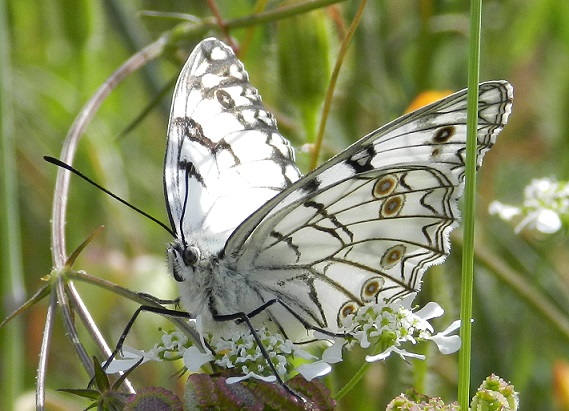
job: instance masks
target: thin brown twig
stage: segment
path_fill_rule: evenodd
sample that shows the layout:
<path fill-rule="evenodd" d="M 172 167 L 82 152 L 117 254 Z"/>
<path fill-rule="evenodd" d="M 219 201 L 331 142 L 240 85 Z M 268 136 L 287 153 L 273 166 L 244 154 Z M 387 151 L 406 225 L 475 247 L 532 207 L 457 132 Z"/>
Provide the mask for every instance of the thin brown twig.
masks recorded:
<path fill-rule="evenodd" d="M 215 0 L 208 0 L 208 5 L 212 13 L 215 18 L 218 25 L 226 40 L 226 41 L 233 50 L 236 51 L 238 50 L 237 46 L 231 37 L 228 28 L 225 23 L 217 6 Z"/>
<path fill-rule="evenodd" d="M 47 365 L 49 354 L 49 350 L 53 328 L 53 322 L 57 308 L 57 293 L 51 292 L 50 299 L 46 316 L 46 320 L 42 336 L 42 341 L 39 355 L 36 386 L 36 411 L 43 411 L 45 407 L 45 384 L 47 372 Z"/>

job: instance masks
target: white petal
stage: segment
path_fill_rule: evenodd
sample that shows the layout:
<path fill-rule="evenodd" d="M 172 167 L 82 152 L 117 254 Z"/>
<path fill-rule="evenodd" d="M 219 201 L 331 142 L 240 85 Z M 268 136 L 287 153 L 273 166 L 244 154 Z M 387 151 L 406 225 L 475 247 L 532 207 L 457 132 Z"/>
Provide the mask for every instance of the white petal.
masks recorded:
<path fill-rule="evenodd" d="M 146 357 L 144 352 L 131 347 L 124 346 L 122 350 L 122 358 L 114 358 L 105 371 L 106 374 L 113 374 L 118 372 L 125 371 L 129 370 L 139 362 L 141 358 L 143 359 L 141 364 L 146 362 L 150 360 L 150 358 Z"/>
<path fill-rule="evenodd" d="M 315 356 L 306 351 L 301 349 L 297 347 L 294 347 L 294 356 L 300 358 L 308 360 L 316 360 L 318 357 Z"/>
<path fill-rule="evenodd" d="M 323 376 L 327 374 L 331 371 L 332 367 L 327 363 L 323 361 L 319 361 L 307 364 L 303 364 L 297 367 L 296 369 L 306 380 L 310 381 L 315 378 Z"/>
<path fill-rule="evenodd" d="M 557 232 L 561 228 L 562 224 L 558 214 L 552 210 L 546 209 L 542 209 L 539 213 L 535 221 L 535 226 L 537 230 L 543 233 L 550 234 Z"/>
<path fill-rule="evenodd" d="M 328 363 L 336 363 L 342 361 L 342 354 L 343 348 L 346 342 L 343 338 L 335 338 L 335 342 L 323 352 L 322 356 L 322 360 Z"/>
<path fill-rule="evenodd" d="M 340 337 L 336 337 L 333 344 L 324 351 L 322 355 L 322 359 L 311 363 L 303 364 L 295 369 L 307 380 L 310 381 L 314 378 L 328 374 L 331 370 L 331 366 L 329 364 L 340 362 L 342 361 L 342 350 L 346 343 L 345 339 Z"/>
<path fill-rule="evenodd" d="M 227 384 L 232 384 L 251 378 L 253 378 L 268 382 L 272 382 L 276 381 L 276 377 L 273 375 L 267 376 L 263 376 L 256 374 L 252 372 L 250 372 L 245 375 L 236 377 L 230 377 L 226 379 Z"/>
<path fill-rule="evenodd" d="M 449 336 L 450 333 L 456 330 L 460 327 L 460 320 L 456 320 L 448 326 L 445 330 L 429 338 L 437 345 L 439 351 L 443 354 L 450 354 L 456 352 L 460 348 L 461 344 L 461 340 L 459 336 L 455 335 Z"/>
<path fill-rule="evenodd" d="M 424 320 L 428 320 L 434 318 L 441 317 L 444 313 L 444 309 L 438 304 L 434 302 L 429 302 L 422 308 L 416 312 L 414 314 Z"/>
<path fill-rule="evenodd" d="M 368 362 L 374 362 L 383 360 L 388 357 L 391 354 L 392 350 L 393 347 L 389 347 L 388 349 L 381 353 L 376 355 L 371 356 L 371 355 L 366 356 L 365 360 Z"/>
<path fill-rule="evenodd" d="M 403 358 L 408 357 L 420 359 L 424 360 L 426 357 L 423 355 L 418 354 L 405 351 L 394 346 L 391 346 L 383 352 L 379 354 L 372 356 L 366 356 L 366 362 L 373 362 L 382 360 L 388 357 L 393 352 L 397 353 Z"/>
<path fill-rule="evenodd" d="M 195 372 L 199 371 L 202 366 L 207 363 L 214 360 L 214 356 L 210 353 L 202 353 L 196 346 L 192 346 L 185 350 L 183 357 L 183 362 L 190 372 Z"/>
<path fill-rule="evenodd" d="M 489 214 L 498 214 L 501 219 L 508 221 L 514 217 L 521 214 L 521 209 L 501 203 L 498 201 L 493 201 L 489 206 Z"/>
<path fill-rule="evenodd" d="M 430 338 L 436 344 L 438 348 L 441 353 L 446 355 L 451 354 L 459 350 L 461 345 L 461 340 L 458 335 L 446 336 L 439 334 L 435 335 Z"/>
<path fill-rule="evenodd" d="M 354 335 L 355 339 L 359 341 L 361 347 L 365 349 L 368 348 L 371 344 L 368 339 L 368 334 L 365 332 L 359 332 Z M 372 336 L 377 336 L 378 333 L 372 333 Z"/>
<path fill-rule="evenodd" d="M 515 231 L 516 234 L 520 233 L 524 228 L 528 227 L 531 229 L 535 229 L 546 234 L 551 234 L 559 230 L 562 224 L 558 214 L 555 211 L 547 209 L 539 209 L 530 213 L 516 226 Z"/>
<path fill-rule="evenodd" d="M 447 335 L 456 330 L 460 328 L 461 320 L 455 320 L 443 331 L 440 333 L 438 334 Z M 473 322 L 474 320 L 470 321 Z"/>
<path fill-rule="evenodd" d="M 518 234 L 523 231 L 524 228 L 530 224 L 530 223 L 534 218 L 534 214 L 532 213 L 530 213 L 520 221 L 517 225 L 514 230 L 515 233 Z"/>
<path fill-rule="evenodd" d="M 138 359 L 132 359 L 128 360 L 124 359 L 113 359 L 112 361 L 106 369 L 105 372 L 107 374 L 112 374 L 123 371 L 126 371 L 133 367 L 140 359 L 141 358 L 136 358 Z"/>

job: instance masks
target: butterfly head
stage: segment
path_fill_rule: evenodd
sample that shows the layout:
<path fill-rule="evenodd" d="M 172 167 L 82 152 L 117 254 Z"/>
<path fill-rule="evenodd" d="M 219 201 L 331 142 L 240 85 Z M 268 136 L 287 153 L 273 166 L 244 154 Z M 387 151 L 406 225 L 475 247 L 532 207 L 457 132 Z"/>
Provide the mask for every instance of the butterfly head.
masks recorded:
<path fill-rule="evenodd" d="M 176 281 L 181 282 L 187 279 L 198 265 L 202 258 L 202 254 L 199 248 L 194 245 L 186 245 L 178 241 L 175 241 L 169 245 L 167 250 L 169 270 L 173 275 Z"/>

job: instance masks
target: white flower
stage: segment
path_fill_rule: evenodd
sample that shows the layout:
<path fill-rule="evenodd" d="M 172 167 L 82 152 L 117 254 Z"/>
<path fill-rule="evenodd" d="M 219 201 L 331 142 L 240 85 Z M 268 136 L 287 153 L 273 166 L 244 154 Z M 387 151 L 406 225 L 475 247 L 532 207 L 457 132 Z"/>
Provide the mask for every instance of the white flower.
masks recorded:
<path fill-rule="evenodd" d="M 183 362 L 185 367 L 187 367 L 190 372 L 196 372 L 200 370 L 202 366 L 209 362 L 214 361 L 215 357 L 210 353 L 204 353 L 200 351 L 197 347 L 193 346 L 186 349 L 183 354 Z"/>
<path fill-rule="evenodd" d="M 151 360 L 157 361 L 181 358 L 189 371 L 198 372 L 204 364 L 212 362 L 226 369 L 234 370 L 240 375 L 228 378 L 227 383 L 231 384 L 251 378 L 272 382 L 277 379 L 277 375 L 284 379 L 294 371 L 300 373 L 307 381 L 328 374 L 334 364 L 342 361 L 343 348 L 348 345 L 359 344 L 364 348 L 373 348 L 377 353 L 366 357 L 366 361 L 376 361 L 385 359 L 392 353 L 405 357 L 424 359 L 423 355 L 410 352 L 400 347 L 404 342 L 415 344 L 419 341 L 432 340 L 443 354 L 455 352 L 460 346 L 460 340 L 457 335 L 448 335 L 458 327 L 457 321 L 444 331 L 435 335 L 429 320 L 443 315 L 444 311 L 438 304 L 431 302 L 415 312 L 410 308 L 416 294 L 412 294 L 395 302 L 364 305 L 354 313 L 346 316 L 336 337 L 320 332 L 314 332 L 314 337 L 329 344 L 320 357 L 310 354 L 280 335 L 263 328 L 253 331 L 242 324 L 221 335 L 204 334 L 202 319 L 198 316 L 195 321 L 195 327 L 198 332 L 203 347 L 211 347 L 212 352 L 203 352 L 191 343 L 185 335 L 177 331 L 163 334 L 160 344 L 157 344 L 147 353 L 125 347 L 123 358 L 112 362 L 108 370 L 114 372 L 129 369 L 139 361 L 145 362 Z M 303 363 L 295 367 L 294 359 L 304 359 Z M 258 345 L 254 333 L 261 342 L 264 352 Z"/>
<path fill-rule="evenodd" d="M 517 207 L 504 204 L 498 201 L 492 201 L 489 206 L 489 213 L 493 215 L 498 215 L 502 219 L 506 221 L 511 221 L 515 216 L 521 215 L 522 211 L 521 209 Z"/>
<path fill-rule="evenodd" d="M 456 320 L 446 329 L 442 332 L 427 338 L 436 344 L 440 352 L 445 355 L 454 353 L 460 349 L 461 343 L 460 337 L 457 335 L 448 335 L 452 332 L 460 328 L 460 320 Z"/>
<path fill-rule="evenodd" d="M 460 339 L 457 335 L 449 336 L 447 335 L 456 329 L 456 322 L 441 333 L 434 335 L 434 329 L 428 320 L 442 316 L 445 312 L 437 303 L 431 302 L 427 304 L 420 310 L 413 312 L 410 307 L 416 294 L 411 294 L 403 299 L 392 302 L 384 302 L 372 305 L 364 305 L 354 314 L 348 315 L 342 324 L 353 337 L 351 344 L 358 342 L 362 348 L 373 347 L 379 353 L 366 356 L 366 361 L 371 362 L 385 359 L 392 353 L 396 353 L 404 358 L 408 357 L 424 359 L 423 355 L 412 353 L 401 348 L 402 343 L 409 342 L 415 345 L 418 341 L 429 340 L 434 341 L 441 353 L 446 354 L 454 352 L 460 347 Z"/>
<path fill-rule="evenodd" d="M 265 376 L 257 374 L 252 372 L 248 372 L 247 374 L 240 376 L 234 377 L 230 377 L 226 379 L 226 383 L 228 384 L 232 384 L 251 378 L 253 378 L 268 382 L 272 382 L 276 381 L 276 377 L 274 374 L 272 375 Z"/>
<path fill-rule="evenodd" d="M 141 364 L 151 360 L 156 361 L 160 361 L 160 359 L 153 350 L 146 352 L 127 346 L 123 346 L 120 358 L 113 358 L 112 362 L 111 362 L 104 371 L 108 374 L 112 374 L 123 371 L 127 371 L 137 364 L 142 359 Z"/>
<path fill-rule="evenodd" d="M 315 361 L 317 358 L 296 346 L 289 340 L 284 339 L 281 335 L 269 332 L 265 327 L 255 331 L 262 344 L 268 356 L 268 359 L 258 345 L 252 331 L 244 326 L 236 327 L 229 333 L 223 335 L 203 336 L 202 327 L 198 325 L 198 331 L 202 337 L 207 339 L 215 353 L 202 354 L 194 346 L 186 350 L 184 356 L 184 363 L 191 371 L 196 370 L 209 361 L 213 361 L 218 365 L 227 369 L 234 369 L 243 375 L 228 378 L 227 383 L 232 384 L 249 378 L 253 378 L 265 381 L 276 381 L 275 370 L 282 378 L 293 370 L 292 359 L 301 358 Z M 268 364 L 267 359 L 271 360 L 272 367 Z"/>
<path fill-rule="evenodd" d="M 374 362 L 383 360 L 387 358 L 393 352 L 397 353 L 403 358 L 408 357 L 420 359 L 424 360 L 426 357 L 423 355 L 409 352 L 405 350 L 397 348 L 396 346 L 389 346 L 386 350 L 379 354 L 371 356 L 370 355 L 366 356 L 366 362 Z"/>
<path fill-rule="evenodd" d="M 188 338 L 183 332 L 179 331 L 168 332 L 170 333 L 165 332 L 162 337 L 162 344 L 166 350 L 173 350 L 182 351 L 188 343 Z"/>
<path fill-rule="evenodd" d="M 518 234 L 525 228 L 534 229 L 545 234 L 551 234 L 556 232 L 563 226 L 559 215 L 555 211 L 547 209 L 540 209 L 528 214 L 515 228 L 515 233 Z"/>
<path fill-rule="evenodd" d="M 544 205 L 544 203 L 551 203 L 556 200 L 557 194 L 559 187 L 559 183 L 547 178 L 541 179 L 533 179 L 529 185 L 524 190 L 524 206 L 529 207 L 538 207 Z"/>
<path fill-rule="evenodd" d="M 341 351 L 346 342 L 343 338 L 337 338 L 335 343 L 323 352 L 322 358 L 318 358 L 285 339 L 281 335 L 272 333 L 265 328 L 255 331 L 262 343 L 268 358 L 264 354 L 258 345 L 250 329 L 244 326 L 239 326 L 224 335 L 209 335 L 204 333 L 202 320 L 199 316 L 193 323 L 200 337 L 202 347 L 212 347 L 213 352 L 203 352 L 196 346 L 192 346 L 190 340 L 182 333 L 178 331 L 164 333 L 160 343 L 155 345 L 149 352 L 139 351 L 125 346 L 122 358 L 113 360 L 108 369 L 108 373 L 127 370 L 141 360 L 145 362 L 152 360 L 158 361 L 182 358 L 185 367 L 191 372 L 198 372 L 207 363 L 212 362 L 226 369 L 232 369 L 243 375 L 228 378 L 226 382 L 231 384 L 251 378 L 272 382 L 277 379 L 275 372 L 283 378 L 294 370 L 293 360 L 298 359 L 307 360 L 296 370 L 309 380 L 313 378 L 327 374 L 331 369 L 330 364 L 342 361 Z M 268 364 L 267 359 L 271 361 L 273 368 Z"/>
<path fill-rule="evenodd" d="M 347 342 L 343 337 L 337 337 L 332 340 L 334 340 L 333 344 L 324 350 L 321 359 L 310 363 L 306 363 L 299 366 L 295 369 L 307 380 L 310 381 L 315 378 L 323 376 L 329 373 L 332 368 L 330 364 L 338 363 L 342 361 L 342 351 Z M 330 336 L 317 332 L 314 333 L 315 338 L 325 340 L 330 339 Z M 314 358 L 318 358 L 313 356 L 312 356 Z"/>
<path fill-rule="evenodd" d="M 569 213 L 569 183 L 556 181 L 552 179 L 545 178 L 541 179 L 534 179 L 524 190 L 524 198 L 522 208 L 503 204 L 497 201 L 492 202 L 489 207 L 490 214 L 496 214 L 505 221 L 517 220 L 515 231 L 517 234 L 526 229 L 540 232 L 546 234 L 552 234 L 560 230 L 563 224 L 563 220 L 567 220 Z"/>

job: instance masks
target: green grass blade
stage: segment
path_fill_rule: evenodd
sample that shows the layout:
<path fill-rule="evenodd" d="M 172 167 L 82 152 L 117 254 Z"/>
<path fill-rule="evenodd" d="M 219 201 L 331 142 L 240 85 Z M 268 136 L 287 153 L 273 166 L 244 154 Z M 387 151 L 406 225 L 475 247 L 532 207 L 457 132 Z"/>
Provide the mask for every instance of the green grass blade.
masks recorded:
<path fill-rule="evenodd" d="M 1 253 L 2 269 L 0 275 L 0 281 L 2 293 L 0 297 L 7 312 L 2 312 L 0 317 L 4 317 L 24 301 L 23 275 L 21 251 L 20 221 L 18 203 L 16 152 L 14 137 L 13 98 L 10 35 L 8 24 L 9 7 L 4 0 L 0 0 L 0 68 L 0 146 L 2 163 L 1 175 L 0 214 L 2 221 L 0 232 L 2 248 Z M 18 318 L 2 332 L 0 342 L 0 352 L 2 352 L 3 373 L 0 374 L 2 390 L 0 408 L 8 410 L 15 409 L 14 401 L 21 394 L 23 383 L 23 369 L 22 364 L 24 341 L 24 329 L 22 319 Z"/>
<path fill-rule="evenodd" d="M 464 210 L 463 222 L 464 226 L 464 247 L 462 257 L 461 304 L 461 328 L 460 332 L 462 344 L 459 356 L 459 372 L 458 399 L 461 409 L 467 410 L 470 398 L 471 339 L 472 298 L 473 290 L 474 233 L 475 198 L 476 176 L 476 154 L 478 109 L 478 94 L 479 72 L 480 46 L 481 0 L 472 0 L 471 4 L 470 27 L 470 43 L 468 81 L 467 136 L 467 148 L 465 177 Z"/>

